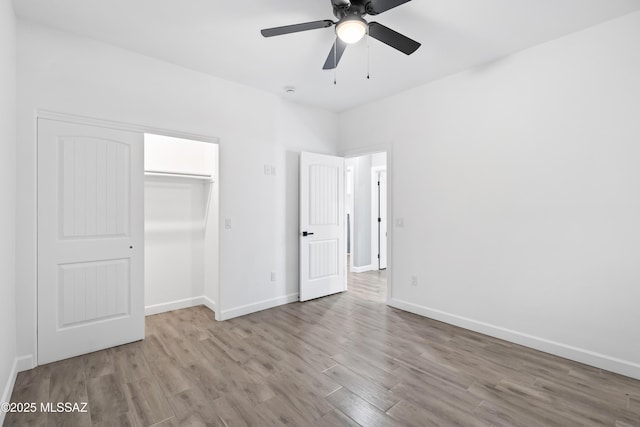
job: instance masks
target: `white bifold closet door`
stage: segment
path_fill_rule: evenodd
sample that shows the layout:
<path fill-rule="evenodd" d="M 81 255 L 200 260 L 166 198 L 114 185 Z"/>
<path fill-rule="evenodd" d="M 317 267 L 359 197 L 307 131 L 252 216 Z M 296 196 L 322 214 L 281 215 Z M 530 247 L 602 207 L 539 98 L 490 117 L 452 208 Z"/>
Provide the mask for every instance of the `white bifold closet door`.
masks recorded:
<path fill-rule="evenodd" d="M 144 339 L 144 313 L 143 134 L 50 120 L 38 119 L 38 365 Z"/>

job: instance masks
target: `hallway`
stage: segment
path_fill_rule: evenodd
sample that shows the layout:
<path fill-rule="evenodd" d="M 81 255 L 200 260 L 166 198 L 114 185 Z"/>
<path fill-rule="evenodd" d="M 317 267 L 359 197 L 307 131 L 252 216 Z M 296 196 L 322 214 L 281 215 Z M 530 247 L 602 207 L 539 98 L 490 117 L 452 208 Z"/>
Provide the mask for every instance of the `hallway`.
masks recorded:
<path fill-rule="evenodd" d="M 387 293 L 387 270 L 375 270 L 359 273 L 347 272 L 347 283 L 348 292 L 360 298 L 374 302 L 385 302 Z"/>

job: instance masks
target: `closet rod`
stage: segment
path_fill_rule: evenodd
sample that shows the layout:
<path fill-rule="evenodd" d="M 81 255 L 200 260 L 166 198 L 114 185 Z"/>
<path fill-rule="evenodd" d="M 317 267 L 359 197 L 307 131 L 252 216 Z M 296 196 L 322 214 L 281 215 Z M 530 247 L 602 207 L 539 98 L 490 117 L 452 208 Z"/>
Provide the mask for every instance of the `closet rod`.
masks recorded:
<path fill-rule="evenodd" d="M 170 172 L 156 171 L 149 170 L 145 171 L 145 176 L 154 176 L 173 177 L 190 178 L 194 179 L 207 180 L 212 181 L 212 176 L 210 175 L 201 174 L 179 173 Z"/>

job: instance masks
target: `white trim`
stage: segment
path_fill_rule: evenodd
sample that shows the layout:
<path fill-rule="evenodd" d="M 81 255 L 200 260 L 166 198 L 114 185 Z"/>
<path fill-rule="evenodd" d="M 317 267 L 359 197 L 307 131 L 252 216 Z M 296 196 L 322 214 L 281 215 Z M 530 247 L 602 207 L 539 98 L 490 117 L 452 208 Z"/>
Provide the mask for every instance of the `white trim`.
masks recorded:
<path fill-rule="evenodd" d="M 371 265 L 375 267 L 374 269 L 379 269 L 380 264 L 379 259 L 378 243 L 379 237 L 378 223 L 379 191 L 379 175 L 381 171 L 386 171 L 387 167 L 386 164 L 382 166 L 371 166 L 371 206 L 370 210 L 371 216 L 371 227 L 370 231 L 371 241 L 370 257 L 371 261 Z"/>
<path fill-rule="evenodd" d="M 371 265 L 363 266 L 352 266 L 351 268 L 351 272 L 354 273 L 360 273 L 374 270 L 378 269 L 372 264 Z"/>
<path fill-rule="evenodd" d="M 216 305 L 215 301 L 205 296 L 202 297 L 203 301 L 203 305 L 208 308 L 215 313 L 216 311 Z"/>
<path fill-rule="evenodd" d="M 204 304 L 204 296 L 195 297 L 158 304 L 147 306 L 145 306 L 145 316 L 153 315 L 170 311 L 188 308 Z"/>
<path fill-rule="evenodd" d="M 298 292 L 254 303 L 241 306 L 221 311 L 220 315 L 221 319 L 219 320 L 226 320 L 245 315 L 271 308 L 286 304 L 293 302 L 297 302 L 299 297 Z"/>
<path fill-rule="evenodd" d="M 14 388 L 18 372 L 17 368 L 18 364 L 18 358 L 15 358 L 9 376 L 5 385 L 3 391 L 2 395 L 0 399 L 0 403 L 9 402 Z M 0 425 L 3 425 L 6 413 L 0 410 Z"/>
<path fill-rule="evenodd" d="M 33 362 L 35 362 L 33 355 L 24 355 L 26 356 L 21 356 L 16 358 L 17 366 L 17 372 L 21 372 L 29 370 L 35 368 L 37 365 Z"/>
<path fill-rule="evenodd" d="M 494 337 L 558 356 L 640 380 L 640 364 L 569 345 L 497 326 L 438 310 L 396 299 L 390 299 L 388 305 L 401 310 L 409 312 Z"/>
<path fill-rule="evenodd" d="M 385 152 L 388 154 L 392 149 L 392 143 L 384 143 L 382 144 L 375 145 L 353 149 L 348 149 L 350 150 L 340 152 L 337 156 L 341 156 L 345 158 L 351 158 L 364 156 L 372 154 L 380 153 Z M 388 165 L 388 158 L 387 163 Z"/>
<path fill-rule="evenodd" d="M 139 133 L 148 133 L 178 138 L 219 144 L 219 138 L 185 132 L 128 123 L 123 122 L 106 120 L 85 116 L 57 112 L 48 110 L 38 109 L 36 112 L 36 119 L 46 119 L 85 125 L 115 129 Z"/>

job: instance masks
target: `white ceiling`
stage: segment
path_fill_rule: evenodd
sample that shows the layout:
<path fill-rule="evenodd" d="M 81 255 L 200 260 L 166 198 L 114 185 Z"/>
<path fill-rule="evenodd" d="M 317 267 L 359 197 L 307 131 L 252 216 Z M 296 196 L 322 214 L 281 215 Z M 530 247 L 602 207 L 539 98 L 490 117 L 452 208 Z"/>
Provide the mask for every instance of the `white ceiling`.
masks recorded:
<path fill-rule="evenodd" d="M 321 70 L 335 37 L 334 27 L 264 39 L 258 31 L 263 28 L 334 18 L 329 0 L 13 0 L 18 17 L 89 37 L 189 68 L 285 96 L 297 102 L 339 112 L 381 97 L 402 91 L 558 37 L 640 9 L 640 0 L 415 0 L 375 17 L 366 17 L 370 21 L 377 21 L 422 43 L 422 47 L 411 56 L 407 56 L 375 40 L 370 41 L 370 63 L 371 79 L 367 80 L 367 42 L 363 41 L 347 49 L 336 71 L 337 85 L 333 84 L 334 72 Z M 296 86 L 295 95 L 284 95 L 284 86 Z"/>

